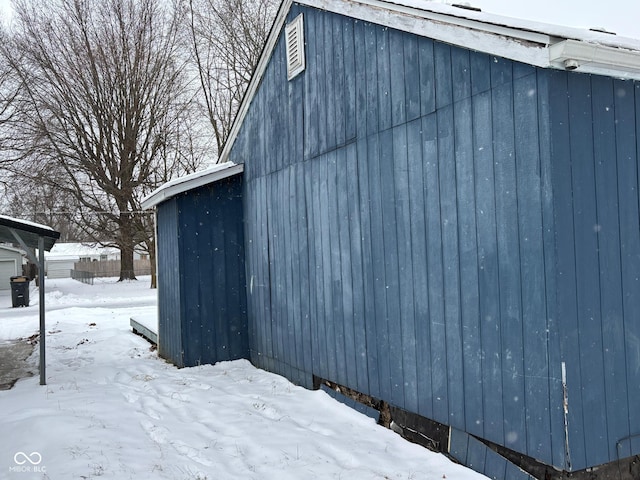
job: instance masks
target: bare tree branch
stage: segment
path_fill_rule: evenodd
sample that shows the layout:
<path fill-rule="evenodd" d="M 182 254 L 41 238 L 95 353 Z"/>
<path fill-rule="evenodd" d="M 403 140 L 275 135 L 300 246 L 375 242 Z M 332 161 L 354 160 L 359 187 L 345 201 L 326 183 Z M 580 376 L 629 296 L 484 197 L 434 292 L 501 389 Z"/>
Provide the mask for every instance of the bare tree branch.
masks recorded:
<path fill-rule="evenodd" d="M 153 228 L 148 218 L 140 213 L 140 201 L 150 191 L 174 176 L 194 171 L 203 161 L 204 155 L 193 138 L 192 94 L 187 87 L 184 61 L 181 56 L 180 45 L 181 10 L 153 0 L 17 0 L 15 7 L 15 23 L 10 44 L 0 50 L 21 85 L 18 103 L 23 106 L 12 125 L 12 140 L 8 147 L 14 160 L 10 172 L 23 180 L 55 188 L 77 208 L 76 218 L 84 233 L 95 240 L 105 242 L 105 232 L 111 232 L 113 241 L 121 250 L 121 279 L 133 278 L 133 249 L 138 244 L 152 244 Z"/>
<path fill-rule="evenodd" d="M 218 154 L 221 152 L 230 132 L 234 120 L 245 91 L 257 65 L 272 24 L 279 2 L 275 0 L 188 0 L 188 26 L 191 57 L 200 84 L 207 117 L 214 132 Z"/>

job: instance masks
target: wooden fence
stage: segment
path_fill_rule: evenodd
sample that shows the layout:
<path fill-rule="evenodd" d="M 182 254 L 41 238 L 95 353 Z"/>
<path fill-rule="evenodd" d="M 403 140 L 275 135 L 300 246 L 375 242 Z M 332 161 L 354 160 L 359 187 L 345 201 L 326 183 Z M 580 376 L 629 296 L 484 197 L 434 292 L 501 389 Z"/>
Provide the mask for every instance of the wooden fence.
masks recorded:
<path fill-rule="evenodd" d="M 104 261 L 76 262 L 74 265 L 74 270 L 82 272 L 87 272 L 92 273 L 94 277 L 116 277 L 120 276 L 120 260 L 102 260 Z M 149 259 L 139 259 L 134 261 L 134 272 L 136 276 L 141 275 L 151 275 L 151 265 Z"/>

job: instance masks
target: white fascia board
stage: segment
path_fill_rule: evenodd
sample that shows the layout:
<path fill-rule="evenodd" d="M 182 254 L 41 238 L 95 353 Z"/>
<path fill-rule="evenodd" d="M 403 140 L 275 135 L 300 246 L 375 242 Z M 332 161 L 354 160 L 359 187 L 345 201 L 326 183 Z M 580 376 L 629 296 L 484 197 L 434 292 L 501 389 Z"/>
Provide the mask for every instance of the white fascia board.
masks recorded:
<path fill-rule="evenodd" d="M 508 18 L 461 9 L 447 5 L 434 4 L 417 7 L 410 5 L 408 1 L 404 4 L 399 4 L 383 0 L 298 0 L 299 3 L 312 7 L 407 31 L 402 18 L 409 20 L 427 20 L 431 22 L 438 22 L 460 27 L 483 31 L 490 33 L 517 38 L 530 42 L 548 44 L 550 36 L 541 32 L 507 25 Z M 431 31 L 419 28 L 418 35 L 431 37 Z M 489 18 L 502 19 L 501 23 L 493 23 L 488 21 Z M 446 43 L 457 44 L 458 36 Z"/>
<path fill-rule="evenodd" d="M 542 67 L 549 67 L 548 55 L 545 50 L 547 46 L 555 41 L 553 37 L 544 33 L 516 28 L 458 16 L 377 0 L 298 0 L 298 2 L 313 7 L 422 36 L 453 45 Z"/>
<path fill-rule="evenodd" d="M 244 164 L 234 164 L 229 162 L 228 164 L 220 164 L 216 167 L 179 178 L 166 183 L 154 191 L 149 195 L 143 199 L 141 205 L 144 210 L 149 209 L 179 194 L 220 180 L 243 172 L 244 168 Z"/>
<path fill-rule="evenodd" d="M 549 47 L 549 62 L 556 68 L 574 70 L 580 72 L 602 74 L 621 78 L 640 79 L 640 56 L 639 52 L 601 45 L 582 42 L 568 39 L 559 42 Z"/>

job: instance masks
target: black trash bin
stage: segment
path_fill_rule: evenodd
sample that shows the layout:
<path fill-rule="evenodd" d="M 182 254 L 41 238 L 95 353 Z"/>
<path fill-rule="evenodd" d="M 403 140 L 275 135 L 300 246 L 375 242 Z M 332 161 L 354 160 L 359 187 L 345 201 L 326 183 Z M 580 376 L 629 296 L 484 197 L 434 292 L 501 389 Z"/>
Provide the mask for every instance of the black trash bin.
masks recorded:
<path fill-rule="evenodd" d="M 28 277 L 22 276 L 14 276 L 10 278 L 12 299 L 12 307 L 26 306 L 25 307 L 29 306 L 29 285 L 30 281 Z"/>

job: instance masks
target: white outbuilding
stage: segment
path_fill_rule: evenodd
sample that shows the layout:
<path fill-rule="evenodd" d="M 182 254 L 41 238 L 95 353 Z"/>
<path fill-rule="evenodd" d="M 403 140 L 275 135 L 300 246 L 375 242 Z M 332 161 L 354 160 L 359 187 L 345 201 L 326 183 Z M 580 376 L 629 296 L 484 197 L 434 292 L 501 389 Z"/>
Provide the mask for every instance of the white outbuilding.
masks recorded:
<path fill-rule="evenodd" d="M 4 246 L 0 246 L 0 290 L 10 290 L 10 277 L 22 274 L 23 255 L 21 251 L 15 248 Z"/>

